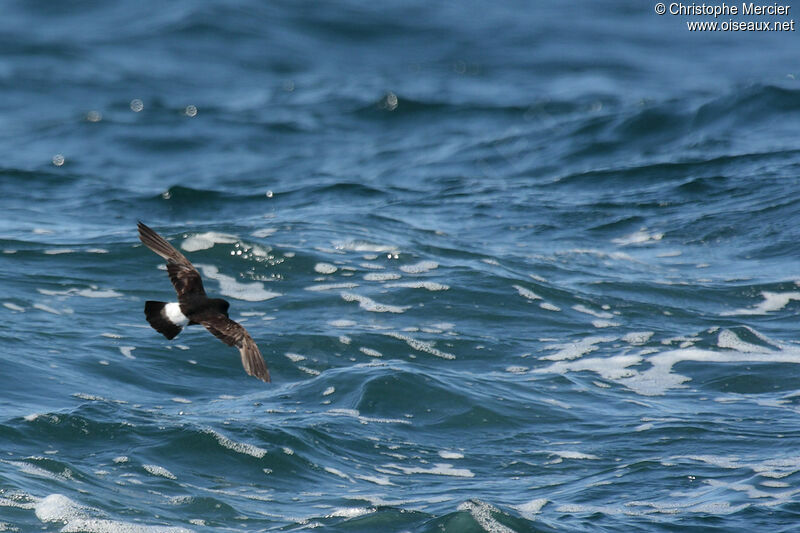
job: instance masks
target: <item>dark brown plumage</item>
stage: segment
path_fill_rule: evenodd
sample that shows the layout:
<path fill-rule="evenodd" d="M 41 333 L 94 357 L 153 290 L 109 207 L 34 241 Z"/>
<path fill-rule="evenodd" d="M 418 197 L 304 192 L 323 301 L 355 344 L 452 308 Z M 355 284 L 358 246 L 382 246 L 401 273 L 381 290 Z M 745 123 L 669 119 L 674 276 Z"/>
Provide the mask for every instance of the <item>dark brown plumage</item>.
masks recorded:
<path fill-rule="evenodd" d="M 205 292 L 200 274 L 186 257 L 153 230 L 140 221 L 138 225 L 139 237 L 143 244 L 167 261 L 167 271 L 178 297 L 178 304 L 150 301 L 145 303 L 145 315 L 151 326 L 169 339 L 174 338 L 181 330 L 184 325 L 201 324 L 210 332 L 229 346 L 235 346 L 239 349 L 244 369 L 248 374 L 266 382 L 270 381 L 269 372 L 257 345 L 245 328 L 228 317 L 229 303 L 222 299 L 208 298 Z"/>

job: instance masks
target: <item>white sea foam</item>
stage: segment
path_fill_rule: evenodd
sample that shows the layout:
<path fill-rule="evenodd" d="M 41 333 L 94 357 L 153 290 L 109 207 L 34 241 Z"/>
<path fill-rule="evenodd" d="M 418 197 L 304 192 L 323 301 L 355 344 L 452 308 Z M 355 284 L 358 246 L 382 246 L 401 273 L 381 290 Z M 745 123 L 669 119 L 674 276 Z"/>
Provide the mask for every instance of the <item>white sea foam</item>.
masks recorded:
<path fill-rule="evenodd" d="M 612 242 L 621 246 L 636 245 L 659 241 L 663 238 L 664 234 L 655 232 L 648 232 L 647 228 L 643 228 L 638 231 L 624 237 L 613 239 Z"/>
<path fill-rule="evenodd" d="M 614 315 L 611 313 L 603 311 L 596 311 L 589 308 L 581 304 L 577 304 L 572 307 L 576 311 L 603 319 L 613 318 Z"/>
<path fill-rule="evenodd" d="M 183 241 L 181 245 L 182 249 L 188 252 L 193 252 L 211 248 L 216 244 L 230 244 L 238 242 L 238 238 L 236 236 L 228 234 L 215 232 L 208 232 L 204 233 L 196 234 L 190 236 Z"/>
<path fill-rule="evenodd" d="M 735 350 L 740 352 L 747 353 L 769 352 L 771 349 L 744 341 L 731 331 L 726 329 L 719 331 L 717 345 L 721 348 L 726 348 Z"/>
<path fill-rule="evenodd" d="M 444 459 L 450 460 L 463 459 L 464 457 L 463 453 L 444 450 L 439 450 L 438 455 Z"/>
<path fill-rule="evenodd" d="M 49 296 L 69 296 L 76 295 L 88 298 L 111 298 L 124 296 L 123 294 L 110 289 L 104 289 L 102 290 L 94 288 L 90 289 L 81 289 L 73 288 L 62 290 L 57 290 L 37 288 L 37 292 Z"/>
<path fill-rule="evenodd" d="M 366 355 L 378 358 L 383 356 L 382 353 L 376 350 L 370 348 L 364 347 L 360 347 L 359 350 Z"/>
<path fill-rule="evenodd" d="M 478 500 L 470 500 L 462 503 L 458 507 L 458 511 L 468 511 L 473 518 L 483 530 L 489 533 L 516 533 L 514 530 L 504 525 L 495 519 L 493 513 L 500 513 L 499 509 L 485 502 Z"/>
<path fill-rule="evenodd" d="M 318 292 L 323 291 L 334 290 L 349 289 L 356 288 L 359 286 L 357 283 L 347 282 L 342 282 L 340 283 L 318 284 L 305 287 L 304 289 L 308 291 Z"/>
<path fill-rule="evenodd" d="M 62 311 L 57 310 L 51 307 L 44 304 L 38 303 L 34 303 L 33 307 L 39 310 L 47 312 L 53 314 L 57 315 L 61 315 Z"/>
<path fill-rule="evenodd" d="M 438 268 L 438 263 L 428 260 L 424 260 L 414 264 L 404 265 L 400 266 L 400 270 L 407 273 L 415 274 L 427 272 L 434 269 Z"/>
<path fill-rule="evenodd" d="M 202 431 L 214 437 L 221 446 L 239 453 L 252 456 L 258 458 L 262 458 L 267 454 L 267 450 L 254 445 L 235 441 L 210 428 L 207 428 Z"/>
<path fill-rule="evenodd" d="M 55 248 L 51 249 L 46 249 L 43 253 L 47 255 L 52 255 L 67 254 L 74 253 L 77 251 L 76 250 L 68 248 Z"/>
<path fill-rule="evenodd" d="M 376 508 L 356 507 L 354 508 L 341 508 L 334 511 L 325 516 L 327 518 L 332 518 L 341 517 L 351 519 L 349 518 L 354 518 L 368 514 L 376 512 Z"/>
<path fill-rule="evenodd" d="M 655 333 L 651 331 L 646 331 L 644 332 L 631 332 L 623 336 L 622 339 L 625 342 L 635 345 L 641 345 L 646 343 Z"/>
<path fill-rule="evenodd" d="M 88 298 L 114 298 L 123 296 L 123 294 L 118 292 L 111 289 L 98 290 L 86 289 L 81 289 L 76 292 L 77 295 Z"/>
<path fill-rule="evenodd" d="M 356 322 L 351 320 L 345 319 L 338 319 L 327 322 L 329 326 L 344 328 L 355 326 Z"/>
<path fill-rule="evenodd" d="M 305 366 L 297 365 L 297 369 L 307 373 L 313 376 L 317 376 L 321 374 L 321 372 L 315 369 L 310 368 Z"/>
<path fill-rule="evenodd" d="M 3 306 L 13 311 L 20 312 L 24 312 L 25 308 L 11 302 L 5 302 L 4 301 Z"/>
<path fill-rule="evenodd" d="M 258 238 L 265 238 L 270 236 L 274 234 L 277 230 L 277 228 L 266 228 L 258 230 L 251 233 L 251 236 Z"/>
<path fill-rule="evenodd" d="M 129 359 L 136 359 L 136 357 L 131 353 L 137 348 L 134 346 L 120 346 L 119 349 L 123 356 Z"/>
<path fill-rule="evenodd" d="M 454 468 L 450 463 L 435 463 L 432 467 L 428 468 L 418 467 L 408 467 L 396 464 L 390 464 L 384 465 L 385 468 L 398 470 L 407 475 L 416 474 L 439 475 L 446 476 L 472 478 L 476 475 L 468 469 L 464 468 Z"/>
<path fill-rule="evenodd" d="M 720 313 L 723 316 L 752 315 L 762 315 L 782 309 L 792 301 L 800 300 L 800 292 L 794 292 L 778 293 L 766 291 L 760 293 L 764 300 L 754 307 Z"/>
<path fill-rule="evenodd" d="M 540 359 L 558 361 L 576 359 L 597 349 L 599 344 L 616 341 L 616 337 L 604 336 L 590 336 L 575 342 L 556 344 L 546 346 L 547 349 L 559 349 L 556 353 L 541 357 Z"/>
<path fill-rule="evenodd" d="M 384 286 L 391 288 L 423 288 L 429 291 L 439 291 L 448 290 L 449 286 L 447 285 L 429 281 L 410 281 L 406 282 L 402 282 L 388 283 Z"/>
<path fill-rule="evenodd" d="M 392 486 L 394 485 L 387 476 L 362 475 L 357 474 L 353 477 L 372 483 L 382 486 Z"/>
<path fill-rule="evenodd" d="M 378 423 L 397 423 L 407 425 L 411 424 L 410 420 L 397 419 L 381 418 L 369 417 L 361 415 L 359 411 L 354 409 L 343 409 L 335 408 L 327 411 L 327 414 L 334 416 L 343 416 L 356 418 L 360 423 L 369 423 L 373 422 Z"/>
<path fill-rule="evenodd" d="M 317 273 L 326 274 L 331 274 L 335 273 L 338 269 L 335 265 L 328 263 L 321 262 L 314 265 L 314 269 Z"/>
<path fill-rule="evenodd" d="M 386 332 L 385 335 L 404 341 L 411 347 L 416 350 L 427 353 L 445 359 L 456 359 L 455 355 L 434 348 L 433 342 L 421 341 L 397 332 Z"/>
<path fill-rule="evenodd" d="M 348 480 L 352 482 L 352 478 L 340 470 L 337 469 L 332 467 L 324 467 L 325 471 L 343 479 L 344 479 Z"/>
<path fill-rule="evenodd" d="M 380 304 L 368 297 L 350 292 L 342 292 L 341 297 L 346 301 L 350 302 L 354 301 L 358 302 L 360 307 L 366 311 L 384 313 L 382 312 L 398 313 L 402 313 L 411 307 L 409 306 L 397 306 Z"/>
<path fill-rule="evenodd" d="M 532 291 L 520 285 L 515 285 L 511 286 L 516 289 L 520 295 L 530 300 L 540 300 L 543 298 Z"/>
<path fill-rule="evenodd" d="M 152 475 L 174 480 L 178 478 L 165 468 L 157 465 L 147 464 L 143 464 L 142 466 L 146 471 Z"/>
<path fill-rule="evenodd" d="M 534 520 L 536 515 L 540 513 L 542 508 L 550 501 L 545 498 L 540 498 L 538 499 L 534 499 L 528 502 L 514 506 L 520 513 L 523 517 L 529 520 Z"/>
<path fill-rule="evenodd" d="M 400 279 L 402 276 L 399 274 L 391 272 L 369 272 L 363 276 L 364 280 L 369 281 L 383 281 Z"/>
<path fill-rule="evenodd" d="M 547 302 L 544 302 L 539 304 L 540 308 L 551 311 L 556 312 L 560 312 L 561 308 L 557 306 Z"/>
<path fill-rule="evenodd" d="M 332 243 L 335 249 L 339 250 L 361 252 L 383 253 L 388 252 L 397 252 L 397 248 L 392 245 L 386 245 L 370 243 L 363 241 L 337 241 Z"/>
<path fill-rule="evenodd" d="M 580 452 L 567 450 L 550 450 L 545 452 L 557 456 L 562 459 L 587 460 L 598 460 L 601 459 L 597 456 L 592 454 L 588 454 Z"/>
<path fill-rule="evenodd" d="M 218 267 L 211 265 L 199 265 L 198 263 L 197 267 L 201 269 L 204 276 L 218 281 L 220 285 L 220 291 L 223 295 L 240 300 L 251 301 L 263 301 L 271 299 L 281 295 L 280 293 L 268 291 L 264 287 L 263 282 L 238 282 L 235 278 L 219 273 Z"/>
<path fill-rule="evenodd" d="M 81 505 L 61 494 L 52 494 L 36 502 L 34 507 L 36 516 L 41 522 L 60 522 L 64 524 L 60 531 L 64 533 L 192 533 L 192 531 L 181 527 L 151 526 L 137 523 L 95 518 L 101 512 L 98 510 Z"/>
<path fill-rule="evenodd" d="M 591 358 L 583 358 L 573 361 L 558 360 L 550 366 L 533 370 L 534 373 L 560 373 L 582 371 L 592 371 L 611 381 L 615 381 L 642 395 L 662 395 L 669 389 L 682 387 L 692 378 L 672 372 L 675 365 L 687 361 L 706 363 L 755 363 L 759 362 L 800 364 L 800 348 L 792 346 L 781 349 L 772 349 L 744 342 L 729 330 L 721 330 L 717 344 L 724 349 L 717 351 L 691 347 L 674 349 L 650 355 L 644 351 L 638 354 Z M 650 367 L 641 370 L 633 368 L 646 361 Z"/>

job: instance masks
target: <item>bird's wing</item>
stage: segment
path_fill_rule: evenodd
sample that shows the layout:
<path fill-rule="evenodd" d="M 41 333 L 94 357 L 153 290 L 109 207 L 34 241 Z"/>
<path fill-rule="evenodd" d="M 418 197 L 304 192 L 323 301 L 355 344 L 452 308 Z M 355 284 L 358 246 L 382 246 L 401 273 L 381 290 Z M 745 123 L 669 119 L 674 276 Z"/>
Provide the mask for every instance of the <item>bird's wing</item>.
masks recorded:
<path fill-rule="evenodd" d="M 219 313 L 213 313 L 197 318 L 199 322 L 214 335 L 228 345 L 235 346 L 239 349 L 243 366 L 246 373 L 266 382 L 270 382 L 270 375 L 265 362 L 255 342 L 243 326 Z"/>
<path fill-rule="evenodd" d="M 171 281 L 178 295 L 179 303 L 188 295 L 205 295 L 201 277 L 199 273 L 187 258 L 156 232 L 141 222 L 138 222 L 139 237 L 143 244 L 167 261 L 167 270 Z"/>

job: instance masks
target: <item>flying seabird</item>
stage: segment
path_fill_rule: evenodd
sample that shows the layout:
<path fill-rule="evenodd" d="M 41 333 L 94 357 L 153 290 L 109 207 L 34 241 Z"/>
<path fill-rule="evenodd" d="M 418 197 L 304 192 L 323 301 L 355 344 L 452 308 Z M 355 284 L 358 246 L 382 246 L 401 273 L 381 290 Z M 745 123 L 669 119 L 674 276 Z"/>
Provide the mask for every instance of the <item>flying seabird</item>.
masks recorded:
<path fill-rule="evenodd" d="M 228 317 L 229 301 L 217 298 L 208 298 L 204 290 L 200 274 L 185 256 L 152 229 L 139 220 L 138 225 L 139 237 L 142 243 L 167 261 L 167 273 L 177 293 L 178 301 L 169 303 L 157 301 L 145 301 L 145 318 L 155 330 L 171 340 L 187 325 L 200 324 L 229 346 L 235 346 L 239 349 L 244 370 L 250 375 L 266 382 L 270 382 L 270 375 L 263 358 L 255 342 L 243 326 Z"/>

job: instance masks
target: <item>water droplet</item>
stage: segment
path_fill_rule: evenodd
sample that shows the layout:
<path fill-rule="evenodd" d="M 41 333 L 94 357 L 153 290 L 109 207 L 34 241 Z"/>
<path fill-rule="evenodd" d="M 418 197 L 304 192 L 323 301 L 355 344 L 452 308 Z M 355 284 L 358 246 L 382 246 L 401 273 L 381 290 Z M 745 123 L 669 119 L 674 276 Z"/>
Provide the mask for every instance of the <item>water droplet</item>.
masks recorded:
<path fill-rule="evenodd" d="M 196 116 L 198 111 L 196 106 L 192 105 L 188 105 L 185 109 L 185 114 L 189 117 L 194 117 Z"/>
<path fill-rule="evenodd" d="M 65 163 L 65 159 L 63 155 L 61 154 L 55 154 L 52 159 L 52 163 L 56 166 L 61 166 Z"/>
<path fill-rule="evenodd" d="M 396 109 L 398 105 L 398 97 L 392 92 L 388 92 L 384 99 L 384 108 L 390 111 L 392 111 Z"/>
<path fill-rule="evenodd" d="M 171 193 L 169 190 L 165 190 L 161 195 L 163 199 L 168 200 L 171 198 Z"/>
<path fill-rule="evenodd" d="M 133 99 L 130 103 L 130 107 L 132 111 L 137 112 L 143 111 L 144 105 L 142 101 L 143 100 L 136 98 L 138 99 Z"/>
<path fill-rule="evenodd" d="M 92 122 L 98 122 L 102 120 L 102 115 L 99 111 L 93 110 L 92 110 L 87 113 L 86 117 L 87 121 Z"/>
<path fill-rule="evenodd" d="M 273 196 L 273 191 L 269 190 L 266 193 L 266 197 L 268 198 L 272 198 Z"/>

